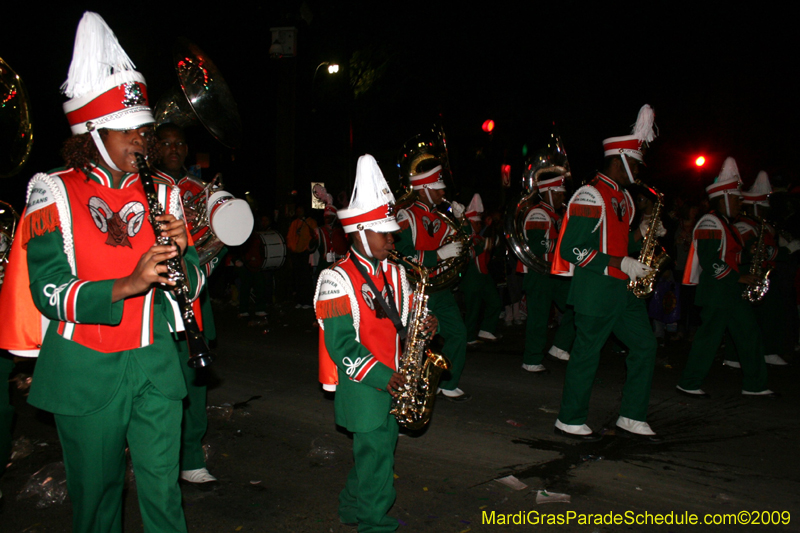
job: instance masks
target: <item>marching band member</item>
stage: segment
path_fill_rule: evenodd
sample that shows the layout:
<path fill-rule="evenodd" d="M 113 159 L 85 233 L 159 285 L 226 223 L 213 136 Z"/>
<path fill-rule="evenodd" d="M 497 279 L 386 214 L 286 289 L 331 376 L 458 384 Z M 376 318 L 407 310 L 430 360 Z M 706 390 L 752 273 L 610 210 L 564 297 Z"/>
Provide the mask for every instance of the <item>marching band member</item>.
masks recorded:
<path fill-rule="evenodd" d="M 762 335 L 765 362 L 770 365 L 783 366 L 788 364 L 779 354 L 785 347 L 785 333 L 787 326 L 787 318 L 784 311 L 786 304 L 783 300 L 790 291 L 782 291 L 775 284 L 781 274 L 774 269 L 778 263 L 785 264 L 789 259 L 789 255 L 800 247 L 800 243 L 796 241 L 789 242 L 779 236 L 771 224 L 765 223 L 764 245 L 766 249 L 767 255 L 763 268 L 765 272 L 772 268 L 771 279 L 772 285 L 761 301 L 753 307 L 758 325 Z M 742 193 L 742 211 L 735 224 L 742 238 L 743 244 L 743 265 L 746 271 L 752 263 L 751 248 L 755 246 L 758 239 L 762 219 L 769 217 L 772 188 L 767 173 L 760 171 L 751 189 Z M 726 342 L 726 357 L 725 364 L 732 367 L 741 368 L 737 357 L 728 357 L 728 346 Z M 731 353 L 735 353 L 735 349 L 731 349 Z"/>
<path fill-rule="evenodd" d="M 493 233 L 488 236 L 483 235 L 489 228 L 482 224 L 482 215 L 484 210 L 480 194 L 475 194 L 472 199 L 466 211 L 466 219 L 470 222 L 473 232 L 473 247 L 475 255 L 468 267 L 460 284 L 460 288 L 463 292 L 466 310 L 465 315 L 465 324 L 467 332 L 467 345 L 477 344 L 478 340 L 497 341 L 496 331 L 500 313 L 502 309 L 502 302 L 494 280 L 489 273 L 488 266 L 493 249 Z M 483 309 L 483 320 L 479 322 L 482 307 Z"/>
<path fill-rule="evenodd" d="M 397 529 L 399 521 L 386 515 L 395 500 L 393 464 L 399 424 L 390 411 L 392 395 L 405 384 L 405 377 L 397 372 L 402 346 L 399 331 L 406 325 L 411 295 L 404 268 L 388 260 L 389 252 L 394 249 L 392 232 L 400 230 L 390 208 L 394 198 L 374 158 L 370 154 L 359 157 L 355 184 L 349 208 L 338 211 L 338 216 L 351 240 L 350 251 L 344 259 L 320 274 L 314 302 L 328 356 L 321 352 L 320 365 L 335 363 L 335 422 L 353 433 L 353 454 L 355 464 L 339 497 L 339 516 L 342 523 L 356 526 L 362 532 L 391 532 Z M 435 320 L 430 320 L 426 329 L 429 333 L 436 330 Z M 329 391 L 334 383 L 325 383 L 324 388 Z"/>
<path fill-rule="evenodd" d="M 659 439 L 646 421 L 657 346 L 649 321 L 644 301 L 636 297 L 627 287 L 628 282 L 645 276 L 652 269 L 627 254 L 633 251 L 635 241 L 628 236 L 634 215 L 633 200 L 624 188 L 634 182 L 643 161 L 642 145 L 655 139 L 653 110 L 646 104 L 641 109 L 632 135 L 606 139 L 603 143 L 605 152 L 604 169 L 590 184 L 580 188 L 569 202 L 567 214 L 562 226 L 552 270 L 556 275 L 574 271 L 567 303 L 574 306 L 577 333 L 567 368 L 560 410 L 554 429 L 557 435 L 584 440 L 599 440 L 602 436 L 593 432 L 586 423 L 592 387 L 599 362 L 601 349 L 612 332 L 631 349 L 626 359 L 627 373 L 617 425 L 617 430 L 653 441 Z"/>
<path fill-rule="evenodd" d="M 569 353 L 575 337 L 574 310 L 566 305 L 571 278 L 538 272 L 526 267 L 523 281 L 528 303 L 528 318 L 522 368 L 529 372 L 537 373 L 547 371 L 542 362 L 544 358 L 550 312 L 554 303 L 563 314 L 560 326 L 549 352 L 553 357 L 563 360 L 569 360 Z M 551 264 L 562 220 L 561 213 L 566 192 L 565 183 L 566 176 L 560 175 L 541 180 L 537 183 L 541 201 L 529 211 L 525 219 L 526 240 L 533 254 Z"/>
<path fill-rule="evenodd" d="M 203 489 L 210 488 L 217 484 L 217 480 L 207 469 L 202 441 L 208 427 L 207 408 L 207 387 L 203 379 L 198 379 L 197 370 L 185 363 L 189 358 L 188 347 L 182 338 L 177 343 L 180 365 L 184 375 L 188 393 L 183 402 L 183 415 L 181 429 L 180 479 Z M 188 155 L 188 147 L 183 129 L 171 123 L 166 123 L 158 127 L 156 131 L 158 156 L 154 175 L 169 184 L 179 188 L 184 202 L 196 192 L 197 178 L 189 174 L 185 167 L 185 161 Z M 215 340 L 216 336 L 214 317 L 208 290 L 204 288 L 200 296 L 203 324 L 203 334 L 207 341 Z M 206 277 L 210 276 L 227 252 L 227 248 L 223 246 L 221 251 L 210 261 L 204 265 Z M 189 230 L 193 230 L 194 221 L 187 215 Z"/>
<path fill-rule="evenodd" d="M 442 261 L 460 255 L 462 251 L 462 243 L 458 242 L 444 243 L 445 239 L 452 234 L 450 227 L 441 219 L 442 215 L 436 212 L 435 208 L 444 201 L 445 190 L 446 186 L 442 178 L 442 167 L 436 158 L 429 159 L 435 166 L 410 176 L 410 185 L 420 194 L 414 204 L 407 208 L 399 210 L 397 214 L 397 222 L 401 230 L 394 240 L 398 252 L 405 257 L 411 257 L 423 266 L 433 269 Z M 471 395 L 466 393 L 458 387 L 466 357 L 466 328 L 454 296 L 449 289 L 430 294 L 428 306 L 432 313 L 436 315 L 440 325 L 439 333 L 444 339 L 443 355 L 452 363 L 449 373 L 445 372 L 439 386 L 443 395 L 450 401 L 463 402 L 471 399 Z M 464 207 L 456 202 L 452 202 L 453 213 L 458 219 L 464 212 Z"/>
<path fill-rule="evenodd" d="M 713 209 L 699 220 L 694 229 L 692 246 L 687 261 L 683 283 L 698 286 L 695 303 L 701 307 L 701 324 L 695 335 L 685 368 L 677 388 L 679 393 L 694 398 L 708 398 L 708 394 L 700 388 L 709 370 L 726 328 L 730 331 L 741 361 L 743 377 L 742 394 L 748 396 L 777 396 L 767 386 L 767 368 L 760 350 L 761 340 L 752 306 L 741 297 L 745 287 L 757 281 L 755 276 L 741 271 L 740 260 L 743 247 L 741 236 L 731 221 L 739 214 L 741 202 L 740 181 L 738 168 L 734 159 L 729 157 L 725 161 L 718 177 L 706 190 Z"/>
<path fill-rule="evenodd" d="M 27 207 L 18 236 L 20 247 L 11 260 L 27 262 L 30 290 L 13 295 L 13 313 L 28 312 L 32 304 L 50 321 L 42 342 L 28 401 L 34 406 L 54 413 L 62 448 L 73 515 L 73 532 L 121 531 L 126 445 L 135 470 L 140 508 L 145 531 L 187 531 L 178 484 L 181 406 L 186 389 L 170 328 L 176 329 L 175 319 L 163 288 L 174 286 L 164 261 L 182 255 L 191 295 L 196 298 L 205 280 L 195 251 L 189 246 L 178 191 L 161 185 L 158 190 L 166 214 L 157 217 L 162 224 L 161 236 L 173 238 L 174 244 L 159 246 L 148 218 L 149 204 L 138 174 L 135 153 L 148 153 L 154 120 L 147 102 L 145 83 L 103 19 L 87 11 L 78 27 L 73 58 L 64 92 L 70 99 L 63 105 L 74 136 L 63 146 L 67 169 L 50 174 L 38 174 L 30 181 Z M 3 346 L 17 341 L 8 336 L 29 334 L 3 329 L 0 336 Z"/>

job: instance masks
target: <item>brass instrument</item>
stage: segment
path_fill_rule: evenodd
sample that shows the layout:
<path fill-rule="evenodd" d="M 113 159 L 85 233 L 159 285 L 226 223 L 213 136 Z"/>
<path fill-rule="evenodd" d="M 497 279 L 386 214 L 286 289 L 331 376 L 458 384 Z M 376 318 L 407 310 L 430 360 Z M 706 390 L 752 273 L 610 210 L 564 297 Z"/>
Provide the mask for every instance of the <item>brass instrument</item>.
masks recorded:
<path fill-rule="evenodd" d="M 208 56 L 200 49 L 188 40 L 181 38 L 176 43 L 173 50 L 173 61 L 180 84 L 180 88 L 175 88 L 157 103 L 154 113 L 157 127 L 168 122 L 184 128 L 195 124 L 199 121 L 222 144 L 231 148 L 239 147 L 241 140 L 241 121 L 235 101 L 222 75 Z"/>
<path fill-rule="evenodd" d="M 408 321 L 408 325 L 405 349 L 401 358 L 398 372 L 405 377 L 406 383 L 393 398 L 390 413 L 394 415 L 401 426 L 414 430 L 422 429 L 431 419 L 441 373 L 450 368 L 450 364 L 443 355 L 432 352 L 427 346 L 429 340 L 422 332 L 423 324 L 428 316 L 426 286 L 427 288 L 428 269 L 393 252 L 389 255 L 395 262 L 408 264 L 415 273 L 419 281 L 415 284 Z"/>
<path fill-rule="evenodd" d="M 660 271 L 670 259 L 663 246 L 658 243 L 656 232 L 660 223 L 660 214 L 663 204 L 663 194 L 656 190 L 655 188 L 649 187 L 657 195 L 657 200 L 654 206 L 647 232 L 643 239 L 642 249 L 637 260 L 652 269 L 648 274 L 634 281 L 632 280 L 628 282 L 628 290 L 631 290 L 637 298 L 644 298 L 650 295 L 654 289 L 654 285 L 656 277 Z M 646 186 L 640 181 L 636 179 L 636 184 L 642 186 Z"/>
<path fill-rule="evenodd" d="M 515 207 L 506 212 L 504 228 L 506 239 L 512 251 L 522 263 L 532 270 L 541 274 L 550 273 L 550 264 L 535 254 L 528 244 L 525 229 L 525 220 L 531 209 L 537 204 L 538 182 L 543 179 L 557 175 L 563 175 L 568 179 L 572 178 L 565 148 L 559 135 L 554 132 L 551 136 L 552 141 L 544 148 L 536 152 L 527 159 L 523 175 L 523 191 Z"/>
<path fill-rule="evenodd" d="M 427 172 L 441 164 L 444 177 L 450 175 L 449 160 L 444 131 L 439 123 L 428 132 L 414 136 L 403 145 L 398 160 L 401 181 L 409 183 L 411 176 Z M 441 221 L 449 227 L 450 233 L 442 243 L 462 242 L 460 255 L 439 262 L 435 271 L 427 281 L 428 290 L 432 293 L 449 289 L 458 282 L 461 274 L 468 266 L 471 256 L 471 239 L 465 230 L 470 226 L 463 217 L 457 218 L 453 215 L 450 203 L 445 200 L 434 209 Z M 406 192 L 395 203 L 394 208 L 395 212 L 408 207 L 419 197 L 419 191 L 415 191 L 409 186 Z M 411 271 L 408 275 L 414 284 L 419 281 L 415 272 Z"/>
<path fill-rule="evenodd" d="M 752 259 L 752 264 L 750 269 L 750 273 L 758 278 L 757 282 L 748 285 L 742 294 L 742 298 L 752 303 L 760 302 L 769 290 L 770 282 L 769 276 L 771 272 L 771 268 L 764 271 L 764 262 L 767 257 L 767 249 L 764 237 L 767 230 L 767 223 L 763 216 L 760 220 L 760 224 L 755 253 Z"/>
<path fill-rule="evenodd" d="M 188 365 L 193 368 L 201 368 L 210 365 L 214 359 L 214 355 L 208 347 L 194 315 L 192 304 L 188 296 L 189 290 L 180 255 L 167 260 L 168 274 L 169 279 L 176 282 L 176 286 L 172 290 L 179 307 L 184 325 L 188 348 L 190 356 Z M 172 239 L 161 236 L 161 223 L 155 218 L 164 214 L 164 209 L 159 202 L 157 193 L 150 170 L 144 157 L 140 152 L 135 154 L 141 182 L 147 198 L 149 210 L 149 219 L 155 233 L 157 245 L 174 245 Z"/>
<path fill-rule="evenodd" d="M 222 75 L 208 56 L 200 49 L 188 40 L 180 38 L 173 47 L 173 62 L 179 84 L 158 101 L 154 113 L 157 127 L 168 123 L 184 128 L 200 123 L 222 144 L 231 148 L 239 147 L 241 136 L 241 121 L 235 101 Z M 195 177 L 180 185 L 184 208 L 201 265 L 211 262 L 221 251 L 224 245 L 237 247 L 243 244 L 251 234 L 254 223 L 252 212 L 245 201 L 234 197 L 224 190 L 220 177 L 219 173 L 211 182 L 204 183 Z M 215 208 L 226 207 L 225 216 L 218 217 L 219 223 L 215 225 L 213 218 Z"/>
<path fill-rule="evenodd" d="M 8 264 L 8 257 L 16 231 L 16 226 L 20 218 L 19 215 L 9 203 L 0 200 L 0 287 L 4 279 L 6 265 Z"/>
<path fill-rule="evenodd" d="M 0 59 L 0 145 L 2 149 L 0 159 L 0 178 L 11 177 L 20 171 L 29 158 L 33 142 L 33 132 L 29 100 L 25 87 L 21 79 L 1 57 Z"/>

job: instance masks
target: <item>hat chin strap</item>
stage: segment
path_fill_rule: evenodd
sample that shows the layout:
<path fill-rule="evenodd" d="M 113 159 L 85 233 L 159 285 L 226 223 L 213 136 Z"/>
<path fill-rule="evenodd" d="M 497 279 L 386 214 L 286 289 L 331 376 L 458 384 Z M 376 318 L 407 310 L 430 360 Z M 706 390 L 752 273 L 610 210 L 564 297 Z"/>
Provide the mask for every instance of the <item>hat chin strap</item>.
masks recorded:
<path fill-rule="evenodd" d="M 635 181 L 630 170 L 627 160 L 627 156 L 623 153 L 620 153 L 621 157 L 624 167 L 629 178 L 631 184 L 635 184 Z"/>
<path fill-rule="evenodd" d="M 553 206 L 552 190 L 548 190 L 547 192 L 548 196 L 548 202 L 551 207 Z"/>
<path fill-rule="evenodd" d="M 732 215 L 729 200 L 729 196 L 726 192 L 724 195 L 725 206 L 726 210 L 726 216 L 730 218 Z"/>
<path fill-rule="evenodd" d="M 360 230 L 358 231 L 364 250 L 364 251 L 369 258 L 374 258 L 367 240 L 364 230 Z"/>
<path fill-rule="evenodd" d="M 113 163 L 101 138 L 97 129 L 93 129 L 90 133 L 94 142 L 97 147 L 99 152 L 105 163 L 107 165 L 113 170 L 121 172 L 121 170 Z"/>
<path fill-rule="evenodd" d="M 429 191 L 428 187 L 424 187 L 423 190 L 427 198 L 431 205 L 434 203 L 429 193 Z"/>

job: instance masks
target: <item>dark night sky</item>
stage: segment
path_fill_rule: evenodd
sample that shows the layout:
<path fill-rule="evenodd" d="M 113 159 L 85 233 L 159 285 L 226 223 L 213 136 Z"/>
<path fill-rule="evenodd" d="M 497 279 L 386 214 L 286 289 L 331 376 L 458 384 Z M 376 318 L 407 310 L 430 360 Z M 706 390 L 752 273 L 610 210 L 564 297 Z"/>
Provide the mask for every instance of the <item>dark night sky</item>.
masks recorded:
<path fill-rule="evenodd" d="M 602 138 L 628 133 L 642 103 L 654 106 L 661 135 L 649 153 L 650 179 L 669 193 L 693 194 L 712 178 L 727 155 L 735 156 L 747 185 L 760 169 L 796 180 L 794 133 L 798 119 L 793 97 L 800 93 L 796 74 L 798 44 L 789 13 L 763 3 L 757 8 L 720 7 L 720 2 L 668 3 L 488 2 L 473 10 L 464 3 L 446 5 L 414 2 L 326 2 L 270 2 L 252 10 L 230 0 L 211 10 L 143 3 L 110 4 L 89 2 L 78 7 L 24 7 L 3 15 L 0 55 L 22 76 L 30 93 L 36 130 L 33 158 L 21 174 L 3 183 L 10 196 L 20 195 L 30 174 L 58 165 L 57 149 L 68 133 L 57 89 L 66 76 L 77 22 L 85 9 L 94 9 L 104 17 L 149 83 L 151 104 L 173 84 L 169 52 L 175 36 L 186 35 L 214 59 L 235 94 L 243 118 L 246 141 L 227 180 L 231 189 L 252 188 L 266 195 L 273 190 L 276 137 L 287 133 L 276 121 L 276 106 L 286 105 L 277 89 L 294 68 L 296 186 L 314 179 L 344 184 L 353 160 L 365 151 L 376 155 L 391 182 L 393 158 L 402 143 L 441 116 L 450 142 L 453 171 L 469 190 L 496 189 L 496 169 L 502 161 L 512 164 L 512 179 L 520 176 L 522 144 L 542 145 L 554 119 L 565 141 L 576 178 L 587 178 L 600 163 Z M 270 26 L 295 25 L 299 30 L 297 58 L 278 66 L 266 57 Z M 376 82 L 356 99 L 347 81 L 354 73 L 346 66 L 355 53 L 375 68 Z M 336 80 L 321 74 L 312 83 L 314 68 L 322 61 L 338 61 L 346 67 Z M 230 155 L 197 129 L 190 140 L 224 160 Z M 690 156 L 702 152 L 711 160 L 703 175 L 690 167 Z M 491 141 L 480 130 L 480 124 L 489 117 L 498 124 Z M 353 153 L 348 152 L 349 123 L 353 130 Z"/>

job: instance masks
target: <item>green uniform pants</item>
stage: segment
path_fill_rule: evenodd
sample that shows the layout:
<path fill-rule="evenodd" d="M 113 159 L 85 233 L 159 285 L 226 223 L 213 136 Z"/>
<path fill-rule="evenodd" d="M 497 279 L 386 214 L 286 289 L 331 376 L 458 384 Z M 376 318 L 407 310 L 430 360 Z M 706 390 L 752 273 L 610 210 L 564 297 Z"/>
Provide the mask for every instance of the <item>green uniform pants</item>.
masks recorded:
<path fill-rule="evenodd" d="M 760 330 L 764 350 L 763 355 L 781 354 L 785 352 L 786 346 L 786 333 L 788 321 L 784 312 L 782 312 L 785 306 L 784 300 L 786 296 L 781 294 L 773 288 L 769 290 L 760 303 L 753 306 L 756 320 Z"/>
<path fill-rule="evenodd" d="M 122 497 L 126 466 L 125 459 L 126 440 L 130 450 L 136 481 L 139 503 L 145 532 L 186 532 L 186 524 L 181 504 L 181 492 L 178 486 L 181 406 L 180 401 L 167 399 L 150 382 L 132 354 L 119 390 L 108 405 L 95 414 L 84 416 L 54 415 L 62 448 L 67 477 L 67 486 L 73 508 L 73 533 L 105 533 L 122 531 Z"/>
<path fill-rule="evenodd" d="M 196 379 L 197 371 L 188 365 L 189 356 L 187 344 L 183 339 L 177 343 L 178 347 L 178 355 L 185 380 L 188 394 L 183 401 L 183 415 L 181 425 L 181 437 L 180 470 L 194 470 L 206 467 L 205 457 L 201 442 L 207 430 L 208 423 L 206 406 L 207 400 L 207 388 L 205 384 L 197 384 Z"/>
<path fill-rule="evenodd" d="M 454 297 L 451 291 L 445 290 L 430 295 L 428 302 L 428 307 L 431 313 L 438 319 L 439 327 L 439 333 L 444 339 L 443 355 L 448 359 L 451 365 L 450 370 L 443 373 L 443 378 L 439 385 L 441 389 L 450 390 L 457 389 L 465 363 L 466 355 L 466 328 Z"/>
<path fill-rule="evenodd" d="M 564 313 L 554 340 L 554 345 L 563 350 L 570 352 L 575 336 L 574 313 L 573 308 L 567 308 L 566 302 L 571 280 L 530 271 L 523 276 L 523 287 L 527 295 L 528 317 L 526 324 L 526 336 L 523 363 L 529 365 L 539 365 L 544 358 L 547 341 L 548 324 L 552 302 L 556 305 L 560 311 Z"/>
<path fill-rule="evenodd" d="M 395 501 L 396 493 L 394 486 L 394 453 L 398 436 L 398 425 L 394 416 L 389 414 L 382 425 L 370 432 L 353 432 L 353 450 L 355 466 L 350 470 L 345 487 L 339 497 L 339 516 L 343 523 L 358 523 L 358 533 L 373 533 L 394 532 L 398 527 L 398 520 L 386 515 Z"/>
<path fill-rule="evenodd" d="M 4 473 L 10 454 L 12 447 L 12 426 L 14 415 L 14 409 L 10 402 L 11 398 L 10 389 L 9 378 L 15 366 L 13 360 L 4 352 L 0 356 L 0 477 Z"/>
<path fill-rule="evenodd" d="M 479 330 L 485 331 L 494 334 L 496 331 L 500 313 L 502 309 L 502 302 L 493 278 L 488 274 L 481 274 L 477 269 L 470 266 L 459 285 L 464 294 L 466 311 L 464 320 L 467 334 L 467 341 L 473 341 L 477 339 L 477 334 Z M 479 319 L 483 308 L 483 320 Z"/>
<path fill-rule="evenodd" d="M 751 392 L 759 392 L 767 389 L 767 371 L 761 348 L 761 342 L 753 310 L 748 302 L 742 300 L 730 306 L 721 307 L 703 306 L 701 313 L 701 324 L 696 333 L 679 386 L 687 390 L 699 390 L 710 369 L 724 332 L 728 327 L 739 356 L 743 376 L 742 389 Z"/>
<path fill-rule="evenodd" d="M 627 377 L 623 390 L 619 416 L 638 421 L 646 421 L 657 346 L 647 314 L 644 302 L 629 292 L 621 312 L 604 316 L 590 316 L 575 312 L 576 336 L 567 369 L 560 411 L 558 418 L 562 423 L 570 425 L 581 425 L 586 422 L 593 383 L 599 363 L 601 350 L 612 332 L 629 347 L 629 354 L 626 359 Z"/>

